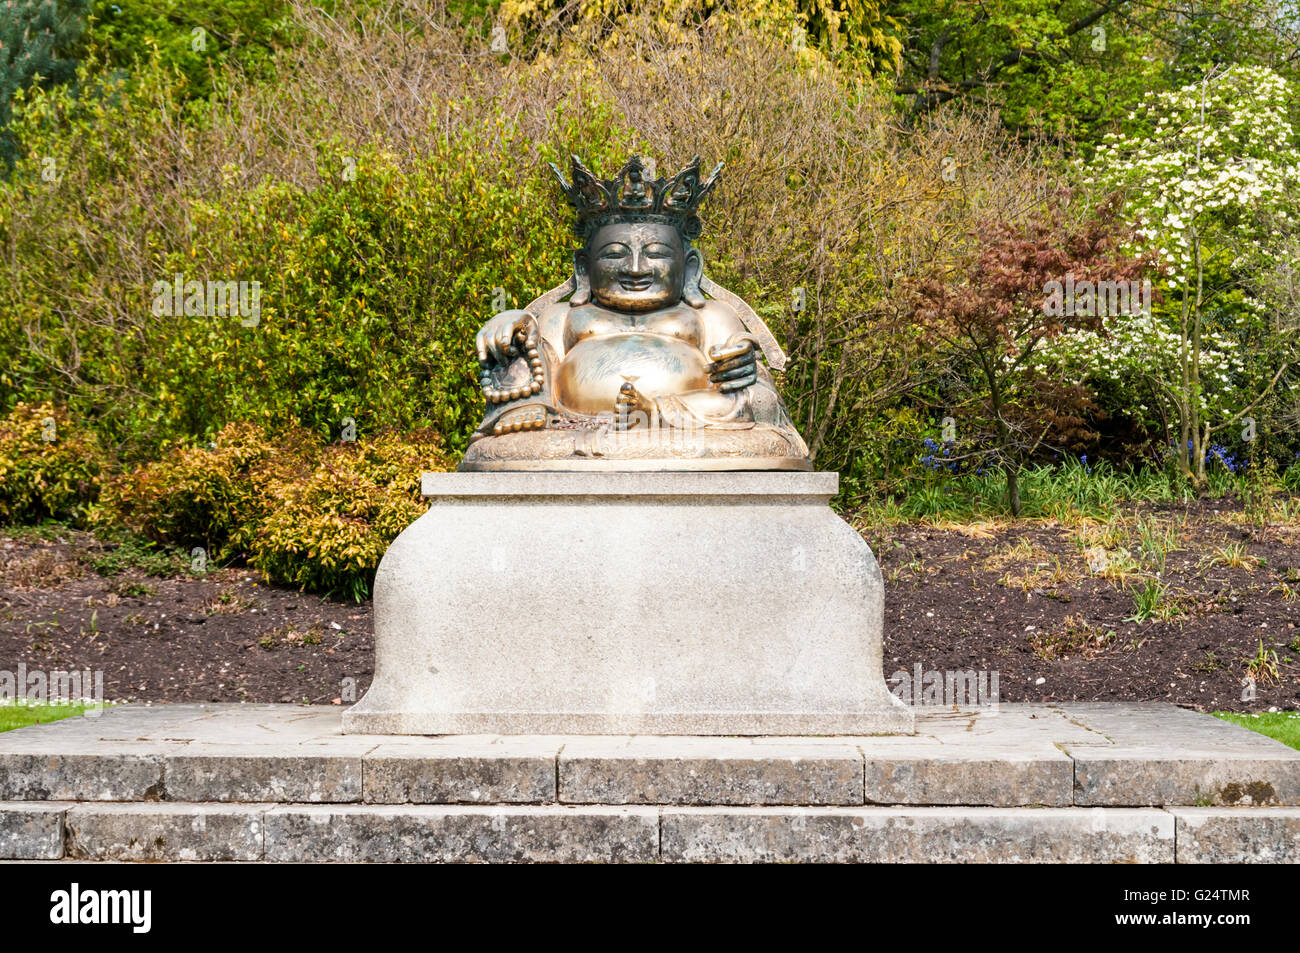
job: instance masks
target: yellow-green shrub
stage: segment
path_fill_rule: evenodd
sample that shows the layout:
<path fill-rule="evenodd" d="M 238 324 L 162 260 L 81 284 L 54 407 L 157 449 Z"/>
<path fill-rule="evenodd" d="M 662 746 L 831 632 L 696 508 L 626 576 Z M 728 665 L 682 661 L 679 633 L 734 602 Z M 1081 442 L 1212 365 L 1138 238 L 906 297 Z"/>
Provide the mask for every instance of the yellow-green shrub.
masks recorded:
<path fill-rule="evenodd" d="M 427 429 L 404 434 L 385 432 L 356 441 L 326 445 L 299 427 L 274 436 L 255 423 L 228 424 L 210 445 L 172 450 L 165 458 L 108 481 L 93 517 L 97 526 L 120 527 L 151 539 L 186 546 L 202 544 L 216 561 L 245 561 L 272 581 L 360 597 L 368 593 L 375 569 L 390 541 L 423 512 L 420 491 L 420 472 L 446 469 L 450 465 L 437 435 Z"/>
<path fill-rule="evenodd" d="M 119 526 L 154 540 L 183 545 L 201 544 L 218 560 L 238 557 L 270 511 L 272 482 L 298 479 L 310 473 L 321 450 L 320 443 L 304 430 L 292 429 L 275 438 L 256 423 L 232 423 L 221 430 L 212 444 L 174 449 L 162 459 L 108 480 L 92 519 L 97 526 Z"/>
<path fill-rule="evenodd" d="M 0 422 L 0 523 L 30 522 L 48 518 L 79 520 L 98 492 L 107 457 L 93 433 L 86 429 L 65 410 L 50 403 L 30 404 L 19 403 Z"/>
<path fill-rule="evenodd" d="M 284 480 L 273 483 L 270 514 L 251 541 L 251 564 L 272 581 L 346 594 L 359 599 L 368 594 L 376 568 L 389 543 L 427 509 L 420 496 L 420 472 L 448 468 L 439 440 L 428 431 L 405 435 L 381 434 L 361 442 L 337 444 L 326 449 L 314 470 L 304 481 Z"/>

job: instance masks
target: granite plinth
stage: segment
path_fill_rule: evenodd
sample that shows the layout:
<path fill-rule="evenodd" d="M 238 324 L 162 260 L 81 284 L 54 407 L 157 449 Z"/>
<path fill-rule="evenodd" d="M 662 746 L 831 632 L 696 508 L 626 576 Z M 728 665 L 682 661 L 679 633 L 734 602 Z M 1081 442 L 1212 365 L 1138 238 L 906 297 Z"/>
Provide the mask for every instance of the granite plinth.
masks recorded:
<path fill-rule="evenodd" d="M 876 559 L 860 536 L 828 507 L 839 481 L 835 473 L 775 472 L 533 472 L 425 474 L 423 488 L 431 509 L 396 539 L 381 562 L 375 585 L 376 675 L 368 694 L 344 715 L 344 732 L 379 734 L 526 734 L 795 735 L 911 733 L 913 714 L 888 692 L 880 666 L 884 587 Z"/>

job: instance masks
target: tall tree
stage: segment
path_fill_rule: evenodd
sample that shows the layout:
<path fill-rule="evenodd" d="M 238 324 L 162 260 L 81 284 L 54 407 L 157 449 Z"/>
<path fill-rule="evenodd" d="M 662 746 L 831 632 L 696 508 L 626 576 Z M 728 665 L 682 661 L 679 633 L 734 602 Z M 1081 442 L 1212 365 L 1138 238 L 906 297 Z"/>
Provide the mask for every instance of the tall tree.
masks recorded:
<path fill-rule="evenodd" d="M 998 0 L 994 4 L 963 0 L 895 0 L 886 11 L 906 24 L 907 37 L 897 89 L 906 99 L 914 116 L 952 100 L 990 103 L 1001 108 L 1006 122 L 1013 128 L 1033 127 L 1058 135 L 1093 141 L 1116 123 L 1122 121 L 1147 92 L 1193 82 L 1218 65 L 1230 62 L 1258 64 L 1293 71 L 1300 62 L 1300 17 L 1294 6 L 1262 0 Z"/>
<path fill-rule="evenodd" d="M 1244 419 L 1270 394 L 1296 358 L 1285 356 L 1249 389 L 1238 390 L 1236 405 L 1214 402 L 1203 371 L 1212 317 L 1233 329 L 1248 326 L 1259 307 L 1241 297 L 1254 291 L 1255 275 L 1268 275 L 1288 252 L 1277 247 L 1278 223 L 1291 223 L 1300 213 L 1300 150 L 1286 110 L 1294 98 L 1290 84 L 1268 68 L 1233 65 L 1176 90 L 1152 95 L 1143 106 L 1143 134 L 1108 136 L 1093 165 L 1104 187 L 1126 189 L 1131 213 L 1142 222 L 1140 236 L 1164 264 L 1176 309 L 1169 320 L 1180 341 L 1176 377 L 1159 382 L 1173 409 L 1179 432 L 1177 456 L 1180 472 L 1200 486 L 1206 480 L 1206 455 L 1212 436 Z"/>
<path fill-rule="evenodd" d="M 5 173 L 13 166 L 18 147 L 9 130 L 14 94 L 34 83 L 50 86 L 67 82 L 75 75 L 76 59 L 69 54 L 82 35 L 91 0 L 6 0 L 0 6 L 0 157 Z"/>

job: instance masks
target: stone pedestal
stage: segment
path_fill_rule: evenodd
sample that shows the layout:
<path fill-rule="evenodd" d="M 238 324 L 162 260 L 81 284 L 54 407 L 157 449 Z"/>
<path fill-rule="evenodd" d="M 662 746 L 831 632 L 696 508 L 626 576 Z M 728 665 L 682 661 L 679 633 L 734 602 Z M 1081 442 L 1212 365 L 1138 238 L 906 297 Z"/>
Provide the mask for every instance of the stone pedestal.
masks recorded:
<path fill-rule="evenodd" d="M 861 537 L 828 507 L 838 485 L 838 474 L 813 472 L 503 472 L 425 474 L 423 488 L 431 509 L 395 540 L 379 567 L 375 589 L 376 673 L 371 689 L 343 718 L 344 732 L 383 734 L 532 734 L 856 735 L 913 732 L 913 713 L 887 691 L 881 667 L 883 584 L 877 562 Z"/>

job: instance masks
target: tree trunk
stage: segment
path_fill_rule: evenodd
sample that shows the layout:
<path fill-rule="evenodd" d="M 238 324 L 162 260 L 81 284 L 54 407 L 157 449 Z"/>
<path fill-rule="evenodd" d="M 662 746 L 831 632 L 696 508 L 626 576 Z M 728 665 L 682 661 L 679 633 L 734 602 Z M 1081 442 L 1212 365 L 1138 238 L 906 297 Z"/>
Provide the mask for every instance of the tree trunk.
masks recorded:
<path fill-rule="evenodd" d="M 1004 462 L 1004 471 L 1006 475 L 1008 504 L 1013 517 L 1019 518 L 1021 511 L 1021 502 L 1019 486 L 1019 464 L 1007 458 Z"/>
<path fill-rule="evenodd" d="M 1011 445 L 1011 433 L 1003 415 L 1003 403 L 999 378 L 991 359 L 982 352 L 980 358 L 989 386 L 991 408 L 999 440 L 999 454 L 1007 485 L 1007 503 L 1013 517 L 1018 518 L 1021 510 L 1021 502 L 1019 490 L 1019 459 Z"/>
<path fill-rule="evenodd" d="M 1192 333 L 1190 407 L 1190 420 L 1193 444 L 1191 449 L 1192 459 L 1193 486 L 1198 497 L 1204 492 L 1206 481 L 1206 455 L 1208 448 L 1208 423 L 1202 430 L 1201 407 L 1203 391 L 1200 373 L 1200 362 L 1202 343 L 1204 280 L 1204 273 L 1199 232 L 1193 230 L 1193 249 L 1197 283 L 1192 316 Z"/>
<path fill-rule="evenodd" d="M 1188 327 L 1189 290 L 1184 287 L 1180 316 L 1179 372 L 1180 376 L 1178 397 L 1179 437 L 1176 460 L 1179 473 L 1185 480 L 1192 481 L 1190 460 L 1191 426 L 1191 411 Z"/>

